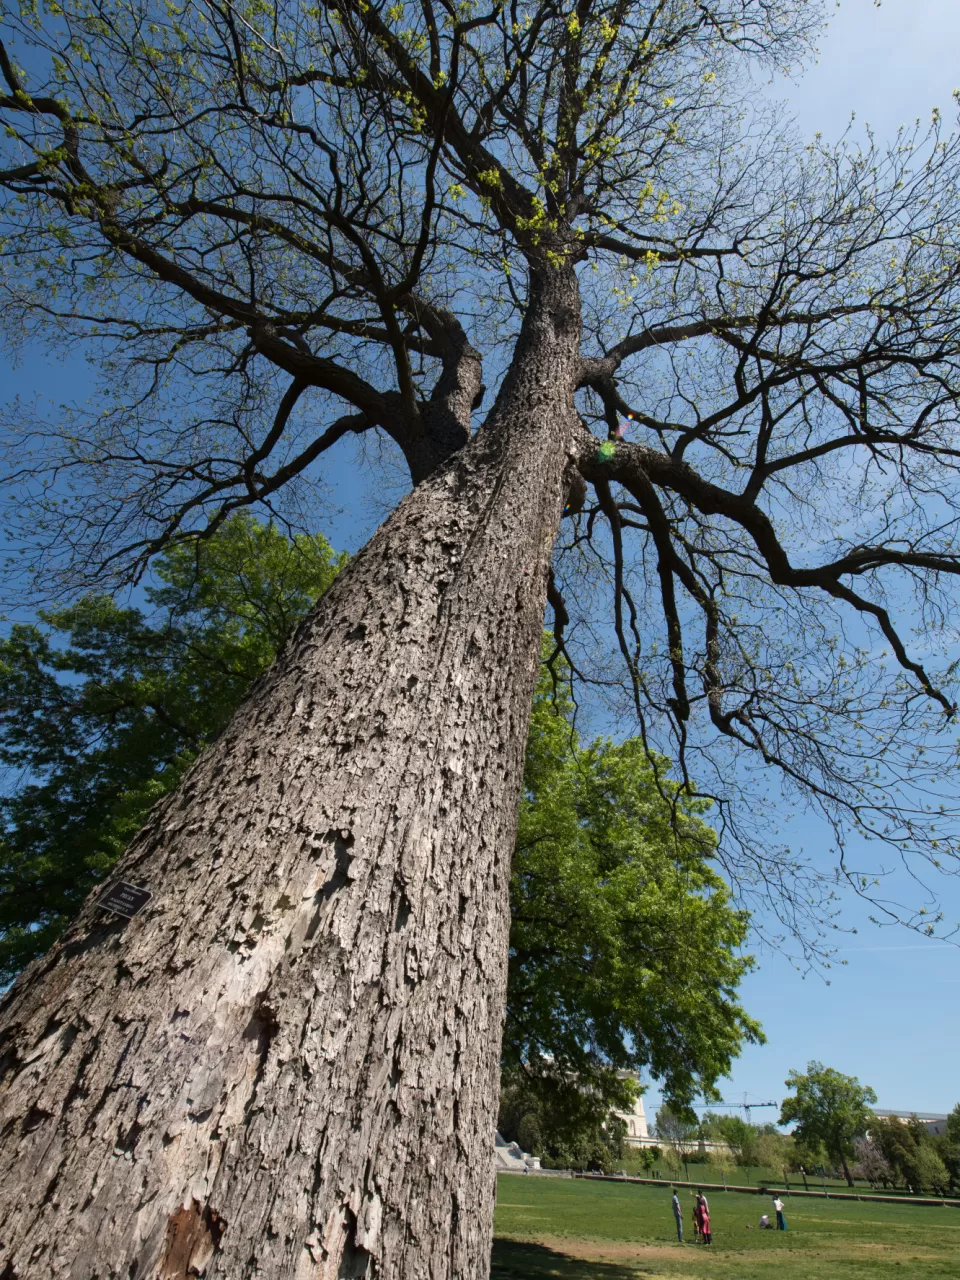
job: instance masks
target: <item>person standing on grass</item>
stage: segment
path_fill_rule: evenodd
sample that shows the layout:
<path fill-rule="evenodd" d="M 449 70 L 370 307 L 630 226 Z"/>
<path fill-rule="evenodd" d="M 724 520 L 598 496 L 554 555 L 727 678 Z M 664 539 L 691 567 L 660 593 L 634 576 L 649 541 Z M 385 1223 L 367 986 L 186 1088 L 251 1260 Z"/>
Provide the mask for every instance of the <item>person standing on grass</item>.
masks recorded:
<path fill-rule="evenodd" d="M 682 1210 L 676 1188 L 673 1188 L 672 1207 L 676 1225 L 678 1242 L 683 1243 L 683 1219 Z"/>
<path fill-rule="evenodd" d="M 698 1204 L 700 1220 L 700 1228 L 701 1238 L 704 1244 L 708 1245 L 712 1245 L 712 1237 L 708 1203 L 702 1193 L 698 1198 Z"/>
<path fill-rule="evenodd" d="M 773 1203 L 776 1213 L 776 1229 L 786 1231 L 787 1226 L 783 1210 L 784 1206 L 778 1196 L 773 1196 Z"/>
<path fill-rule="evenodd" d="M 697 1194 L 694 1215 L 698 1233 L 707 1244 L 711 1243 L 710 1234 L 709 1204 L 701 1188 Z"/>

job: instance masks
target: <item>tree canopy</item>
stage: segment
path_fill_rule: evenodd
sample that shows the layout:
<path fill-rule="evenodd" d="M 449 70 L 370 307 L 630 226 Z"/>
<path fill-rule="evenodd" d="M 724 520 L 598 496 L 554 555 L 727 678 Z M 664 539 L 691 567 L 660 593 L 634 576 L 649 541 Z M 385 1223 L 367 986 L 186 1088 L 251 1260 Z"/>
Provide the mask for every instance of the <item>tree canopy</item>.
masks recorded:
<path fill-rule="evenodd" d="M 713 798 L 717 862 L 813 945 L 839 880 L 927 932 L 942 922 L 887 902 L 858 839 L 911 859 L 911 871 L 958 867 L 954 667 L 960 312 L 960 139 L 937 119 L 892 141 L 800 146 L 755 75 L 798 65 L 810 51 L 824 7 L 806 0 L 516 0 L 334 0 L 325 7 L 278 0 L 8 0 L 0 43 L 0 314 L 6 336 L 88 351 L 100 381 L 93 398 L 58 409 L 23 403 L 8 411 L 5 518 L 21 585 L 62 601 L 136 580 L 159 553 L 209 538 L 236 509 L 256 506 L 295 527 L 321 528 L 324 462 L 348 434 L 405 465 L 411 488 L 123 857 L 156 891 L 147 910 L 122 936 L 85 905 L 73 926 L 84 942 L 59 946 L 4 998 L 3 1186 L 29 1160 L 33 1175 L 2 1221 L 14 1265 L 87 1269 L 108 1240 L 119 1272 L 162 1270 L 185 1251 L 217 1270 L 423 1275 L 425 1247 L 444 1274 L 480 1280 L 488 1269 L 492 1206 L 485 1150 L 497 1093 L 495 1041 L 507 982 L 508 866 L 521 794 L 525 734 L 549 601 L 558 665 L 625 715 L 679 832 L 698 801 Z M 831 824 L 830 852 L 812 868 L 757 835 L 757 823 L 799 798 Z M 136 1161 L 113 1159 L 119 1132 L 137 1146 Z M 46 1213 L 54 1168 L 60 1209 Z"/>
<path fill-rule="evenodd" d="M 795 1094 L 782 1102 L 780 1124 L 795 1123 L 798 1140 L 808 1145 L 822 1144 L 829 1156 L 840 1164 L 849 1183 L 853 1184 L 847 1160 L 853 1155 L 855 1138 L 863 1136 L 874 1122 L 869 1106 L 878 1100 L 873 1089 L 860 1083 L 856 1077 L 847 1076 L 816 1061 L 810 1061 L 806 1073 L 791 1070 L 785 1083 Z"/>
<path fill-rule="evenodd" d="M 946 1136 L 950 1142 L 960 1147 L 960 1102 L 958 1102 L 949 1114 L 946 1123 Z"/>
<path fill-rule="evenodd" d="M 694 1118 L 665 1104 L 656 1111 L 653 1128 L 656 1135 L 668 1144 L 669 1148 L 677 1160 L 688 1158 L 696 1150 L 700 1128 Z"/>
<path fill-rule="evenodd" d="M 916 1116 L 906 1119 L 891 1116 L 871 1121 L 869 1139 L 858 1144 L 858 1156 L 866 1174 L 871 1180 L 901 1184 L 918 1194 L 929 1189 L 941 1195 L 960 1187 L 960 1144 L 951 1138 L 949 1130 L 941 1135 L 933 1135 Z"/>
<path fill-rule="evenodd" d="M 771 1123 L 755 1124 L 741 1116 L 728 1114 L 712 1114 L 704 1117 L 700 1127 L 700 1135 L 709 1140 L 726 1144 L 734 1163 L 742 1167 L 763 1167 L 775 1171 L 812 1163 L 810 1150 L 798 1144 L 793 1136 L 784 1135 Z"/>
<path fill-rule="evenodd" d="M 736 989 L 753 961 L 743 951 L 749 924 L 710 865 L 717 838 L 694 805 L 675 828 L 638 742 L 579 744 L 568 697 L 556 698 L 545 668 L 534 703 L 511 891 L 511 962 L 503 1063 L 508 1075 L 522 1066 L 530 1089 L 552 1099 L 543 1130 L 557 1145 L 586 1124 L 592 1135 L 631 1091 L 623 1073 L 648 1070 L 682 1103 L 713 1086 L 746 1041 L 761 1035 L 738 1001 Z M 235 709 L 345 563 L 320 535 L 291 537 L 238 512 L 197 548 L 175 545 L 162 553 L 141 610 L 99 595 L 41 617 L 42 625 L 18 625 L 0 648 L 0 760 L 26 779 L 0 806 L 4 825 L 0 857 L 0 956 L 7 981 L 61 933 L 90 889 L 105 878 L 153 804 L 176 786 L 188 765 L 221 732 Z"/>
<path fill-rule="evenodd" d="M 562 1081 L 599 1099 L 618 1099 L 618 1072 L 646 1072 L 669 1082 L 668 1094 L 682 1107 L 699 1094 L 719 1098 L 714 1082 L 728 1071 L 744 1042 L 763 1039 L 759 1028 L 739 1003 L 738 988 L 753 959 L 743 952 L 750 924 L 745 913 L 732 907 L 729 890 L 712 866 L 717 834 L 703 821 L 704 803 L 685 806 L 677 823 L 671 804 L 663 799 L 641 741 L 579 743 L 568 698 L 554 698 L 549 673 L 544 669 L 534 701 L 512 878 L 508 1012 L 504 1035 L 504 1061 L 508 1068 L 523 1065 L 528 1077 L 544 1076 L 548 1090 L 562 1089 Z"/>
<path fill-rule="evenodd" d="M 750 68 L 795 66 L 811 48 L 822 6 L 793 0 L 588 0 L 575 6 L 338 0 L 329 6 L 63 1 L 5 9 L 1 70 L 2 307 L 8 330 L 55 344 L 89 340 L 103 389 L 94 405 L 11 413 L 9 526 L 26 547 L 38 589 L 71 592 L 135 578 L 162 548 L 207 535 L 235 509 L 255 504 L 293 522 L 303 517 L 328 452 L 348 433 L 384 440 L 418 483 L 459 452 L 487 421 L 486 407 L 533 348 L 517 343 L 523 319 L 545 305 L 583 333 L 571 386 L 578 422 L 569 442 L 572 493 L 549 588 L 559 644 L 580 687 L 592 684 L 631 712 L 652 761 L 671 759 L 686 789 L 713 796 L 724 839 L 718 851 L 745 890 L 764 891 L 788 928 L 809 929 L 829 898 L 834 868 L 857 890 L 926 930 L 940 921 L 886 901 L 867 867 L 845 853 L 850 831 L 937 866 L 955 866 L 953 684 L 948 653 L 957 558 L 956 413 L 960 343 L 958 140 L 939 123 L 882 145 L 802 146 L 750 87 Z M 730 801 L 751 784 L 751 757 L 779 770 L 787 798 L 800 797 L 832 825 L 835 866 L 809 869 L 754 836 L 766 782 L 738 809 Z"/>

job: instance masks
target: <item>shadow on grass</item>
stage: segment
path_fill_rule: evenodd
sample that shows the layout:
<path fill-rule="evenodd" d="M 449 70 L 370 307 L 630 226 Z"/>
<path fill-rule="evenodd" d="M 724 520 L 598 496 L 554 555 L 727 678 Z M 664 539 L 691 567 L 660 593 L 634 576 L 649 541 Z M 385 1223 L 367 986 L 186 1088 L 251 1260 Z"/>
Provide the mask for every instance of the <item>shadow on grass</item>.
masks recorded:
<path fill-rule="evenodd" d="M 633 1263 L 628 1267 L 617 1264 L 578 1259 L 540 1244 L 495 1239 L 492 1255 L 491 1280 L 595 1280 L 636 1280 L 649 1272 Z"/>

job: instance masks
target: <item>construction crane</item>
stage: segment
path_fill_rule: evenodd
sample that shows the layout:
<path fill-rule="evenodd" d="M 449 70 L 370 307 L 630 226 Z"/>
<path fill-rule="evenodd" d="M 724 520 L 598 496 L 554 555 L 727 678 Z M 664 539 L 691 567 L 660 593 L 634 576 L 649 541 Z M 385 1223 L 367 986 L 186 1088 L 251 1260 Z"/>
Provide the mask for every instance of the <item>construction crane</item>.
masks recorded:
<path fill-rule="evenodd" d="M 755 1108 L 760 1109 L 774 1107 L 779 1109 L 780 1103 L 775 1101 L 763 1102 L 746 1102 L 746 1092 L 742 1103 L 735 1103 L 723 1101 L 707 1104 L 703 1104 L 702 1109 L 723 1108 L 744 1110 L 747 1122 L 751 1119 L 751 1110 Z"/>

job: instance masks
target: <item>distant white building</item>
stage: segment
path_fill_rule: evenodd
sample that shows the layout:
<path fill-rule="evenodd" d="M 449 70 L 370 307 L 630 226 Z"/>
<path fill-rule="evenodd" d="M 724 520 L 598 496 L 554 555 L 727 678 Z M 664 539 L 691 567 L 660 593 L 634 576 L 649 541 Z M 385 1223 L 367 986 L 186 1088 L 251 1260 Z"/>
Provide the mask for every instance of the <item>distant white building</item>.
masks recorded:
<path fill-rule="evenodd" d="M 613 1112 L 626 1123 L 625 1145 L 634 1147 L 659 1146 L 659 1141 L 650 1135 L 642 1096 L 638 1095 L 631 1110 Z"/>
<path fill-rule="evenodd" d="M 650 1133 L 642 1096 L 638 1096 L 631 1110 L 613 1112 L 626 1123 L 625 1146 L 636 1148 L 664 1148 L 670 1146 L 669 1142 Z M 691 1152 L 695 1150 L 702 1157 L 730 1155 L 730 1147 L 726 1142 L 710 1140 L 699 1137 L 690 1141 L 688 1148 Z"/>
<path fill-rule="evenodd" d="M 905 1124 L 915 1117 L 931 1135 L 940 1135 L 945 1133 L 948 1116 L 943 1113 L 933 1113 L 877 1108 L 872 1108 L 872 1113 L 879 1119 L 896 1118 Z"/>

